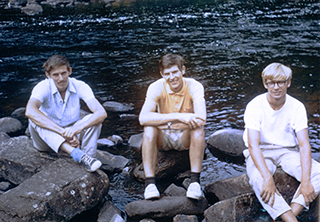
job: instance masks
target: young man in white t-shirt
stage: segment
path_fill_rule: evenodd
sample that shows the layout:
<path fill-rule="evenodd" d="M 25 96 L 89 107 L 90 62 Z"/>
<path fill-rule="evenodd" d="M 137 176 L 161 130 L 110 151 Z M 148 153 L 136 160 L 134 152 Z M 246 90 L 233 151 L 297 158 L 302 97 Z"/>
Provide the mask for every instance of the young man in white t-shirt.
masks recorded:
<path fill-rule="evenodd" d="M 69 77 L 73 71 L 66 57 L 59 55 L 53 55 L 44 63 L 43 67 L 45 71 L 46 79 L 38 83 L 34 88 L 26 107 L 26 115 L 29 119 L 29 129 L 35 148 L 41 151 L 53 151 L 57 152 L 61 150 L 71 155 L 75 161 L 80 163 L 90 172 L 97 170 L 101 165 L 100 161 L 94 158 L 96 154 L 97 145 L 97 141 L 100 135 L 102 123 L 107 116 L 105 110 L 95 97 L 90 87 L 85 83 L 76 79 Z M 80 111 L 80 98 L 84 101 L 92 113 L 79 120 Z"/>
<path fill-rule="evenodd" d="M 311 158 L 311 150 L 308 135 L 307 126 L 307 116 L 305 108 L 303 104 L 286 93 L 291 84 L 292 73 L 291 69 L 279 63 L 272 63 L 263 70 L 262 75 L 263 84 L 268 92 L 258 96 L 248 103 L 244 114 L 245 130 L 243 138 L 245 143 L 248 148 L 243 152 L 246 159 L 249 182 L 261 204 L 274 220 L 280 216 L 283 221 L 298 221 L 297 218 L 303 208 L 308 208 L 310 203 L 317 197 L 320 189 L 320 164 Z M 273 175 L 277 166 L 280 166 L 284 172 L 294 177 L 301 182 L 299 187 L 294 195 L 290 207 L 286 202 L 277 189 L 273 179 Z"/>

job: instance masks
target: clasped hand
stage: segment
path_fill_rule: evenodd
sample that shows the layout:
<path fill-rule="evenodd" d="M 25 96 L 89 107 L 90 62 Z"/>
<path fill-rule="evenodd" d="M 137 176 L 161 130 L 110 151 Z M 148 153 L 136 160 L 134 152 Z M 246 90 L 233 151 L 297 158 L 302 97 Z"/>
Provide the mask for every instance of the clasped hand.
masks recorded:
<path fill-rule="evenodd" d="M 183 113 L 181 120 L 181 122 L 185 123 L 186 124 L 187 124 L 190 129 L 196 129 L 203 125 L 204 125 L 204 120 L 198 117 L 194 114 L 188 113 Z"/>
<path fill-rule="evenodd" d="M 81 132 L 82 131 L 78 132 L 80 130 L 73 126 L 71 127 L 66 127 L 63 132 L 62 135 L 66 140 L 72 147 L 76 147 L 75 148 L 80 146 L 80 142 L 77 136 L 77 134 Z"/>

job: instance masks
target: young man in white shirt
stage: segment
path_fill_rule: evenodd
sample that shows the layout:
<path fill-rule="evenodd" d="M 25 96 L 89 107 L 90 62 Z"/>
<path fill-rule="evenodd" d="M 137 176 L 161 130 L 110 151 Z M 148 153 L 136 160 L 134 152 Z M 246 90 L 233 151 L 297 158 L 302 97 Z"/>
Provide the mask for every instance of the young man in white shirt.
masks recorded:
<path fill-rule="evenodd" d="M 34 143 L 34 147 L 41 151 L 53 151 L 57 152 L 61 150 L 71 155 L 75 161 L 80 163 L 90 172 L 97 170 L 101 165 L 100 161 L 94 158 L 96 154 L 97 145 L 97 141 L 100 135 L 102 123 L 107 116 L 105 110 L 94 96 L 90 87 L 85 83 L 70 77 L 72 70 L 68 60 L 64 56 L 56 55 L 52 55 L 44 64 L 45 74 L 47 78 L 36 85 L 33 90 L 26 107 L 26 115 L 29 119 L 29 130 Z M 80 98 L 84 101 L 92 113 L 79 120 L 80 111 Z"/>
<path fill-rule="evenodd" d="M 150 199 L 159 198 L 160 194 L 155 184 L 155 171 L 158 149 L 163 151 L 172 150 L 189 150 L 191 174 L 191 182 L 187 191 L 187 197 L 194 199 L 200 199 L 203 194 L 200 187 L 199 180 L 205 148 L 204 133 L 204 127 L 206 119 L 206 108 L 204 96 L 204 90 L 202 84 L 195 80 L 190 78 L 184 78 L 185 71 L 184 60 L 180 55 L 174 54 L 167 54 L 160 59 L 159 64 L 160 73 L 162 78 L 151 84 L 148 89 L 146 99 L 139 116 L 140 123 L 144 128 L 144 133 L 142 145 L 142 157 L 146 182 L 146 188 L 144 194 L 145 199 Z"/>
<path fill-rule="evenodd" d="M 298 221 L 297 218 L 303 208 L 308 208 L 309 204 L 315 199 L 319 192 L 320 188 L 320 164 L 311 158 L 311 150 L 308 135 L 307 126 L 307 115 L 304 105 L 299 101 L 287 94 L 287 90 L 291 84 L 292 72 L 290 68 L 278 63 L 272 63 L 263 70 L 262 75 L 263 85 L 267 89 L 267 93 L 261 94 L 248 103 L 244 116 L 245 128 L 244 137 L 244 141 L 248 149 L 244 150 L 244 155 L 246 159 L 249 182 L 261 204 L 274 220 L 280 216 L 283 221 Z M 294 195 L 290 207 L 285 201 L 277 189 L 273 179 L 273 175 L 277 166 L 280 166 L 284 172 L 294 177 L 301 182 L 299 187 Z"/>

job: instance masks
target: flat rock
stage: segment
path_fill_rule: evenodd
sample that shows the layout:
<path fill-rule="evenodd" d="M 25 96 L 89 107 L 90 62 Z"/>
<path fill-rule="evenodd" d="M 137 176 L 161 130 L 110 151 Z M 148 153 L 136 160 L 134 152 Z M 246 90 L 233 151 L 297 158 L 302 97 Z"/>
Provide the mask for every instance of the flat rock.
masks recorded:
<path fill-rule="evenodd" d="M 21 122 L 17 119 L 10 117 L 5 117 L 0 119 L 0 131 L 7 133 L 14 133 L 18 131 L 22 130 L 22 126 Z"/>
<path fill-rule="evenodd" d="M 143 136 L 143 133 L 141 133 L 139 134 L 133 135 L 130 137 L 128 142 L 130 146 L 136 148 L 141 149 Z"/>
<path fill-rule="evenodd" d="M 135 108 L 131 106 L 133 105 L 129 105 L 113 101 L 107 101 L 102 104 L 103 106 L 106 110 L 106 111 L 117 112 L 125 112 L 130 111 L 134 109 Z"/>
<path fill-rule="evenodd" d="M 91 173 L 87 172 L 80 164 L 75 164 L 72 159 L 58 159 L 46 167 L 41 171 L 24 181 L 17 187 L 8 191 L 0 196 L 0 222 L 6 222 L 43 221 L 49 220 L 56 221 L 65 221 L 86 210 L 90 209 L 100 202 L 108 192 L 109 186 L 109 177 L 101 170 Z"/>
<path fill-rule="evenodd" d="M 118 155 L 114 155 L 106 151 L 97 150 L 97 153 L 96 158 L 99 159 L 102 163 L 103 164 L 100 169 L 111 173 L 120 172 L 124 169 L 129 162 L 130 161 L 126 158 L 122 156 Z"/>

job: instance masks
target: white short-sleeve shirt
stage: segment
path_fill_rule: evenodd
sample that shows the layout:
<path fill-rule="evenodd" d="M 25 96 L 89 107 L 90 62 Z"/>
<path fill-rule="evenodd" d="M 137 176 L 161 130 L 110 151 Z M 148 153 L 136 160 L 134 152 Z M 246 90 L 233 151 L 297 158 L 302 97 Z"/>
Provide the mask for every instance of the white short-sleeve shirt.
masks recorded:
<path fill-rule="evenodd" d="M 294 146 L 298 145 L 296 137 L 296 132 L 297 132 L 308 127 L 307 115 L 306 110 L 303 104 L 299 101 L 291 96 L 287 94 L 285 103 L 280 110 L 276 110 L 272 109 L 267 99 L 267 92 L 256 97 L 251 101 L 247 105 L 244 116 L 245 127 L 245 131 L 243 137 L 246 146 L 248 147 L 247 128 L 251 129 L 256 130 L 260 132 L 260 144 L 272 144 L 278 146 Z"/>
<path fill-rule="evenodd" d="M 69 82 L 67 90 L 65 96 L 65 100 L 63 100 L 53 80 L 50 78 L 42 81 L 37 84 L 32 91 L 30 98 L 35 98 L 41 101 L 40 111 L 42 112 L 61 127 L 64 127 L 74 123 L 79 120 L 80 108 L 80 99 L 87 103 L 89 100 L 94 98 L 94 95 L 90 87 L 85 83 L 74 78 L 69 78 Z"/>

